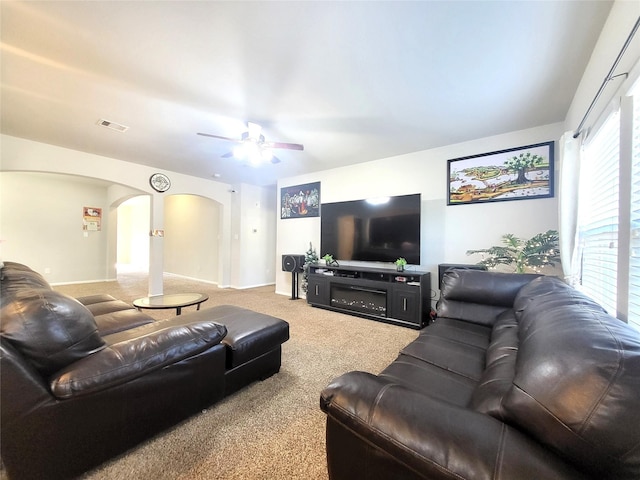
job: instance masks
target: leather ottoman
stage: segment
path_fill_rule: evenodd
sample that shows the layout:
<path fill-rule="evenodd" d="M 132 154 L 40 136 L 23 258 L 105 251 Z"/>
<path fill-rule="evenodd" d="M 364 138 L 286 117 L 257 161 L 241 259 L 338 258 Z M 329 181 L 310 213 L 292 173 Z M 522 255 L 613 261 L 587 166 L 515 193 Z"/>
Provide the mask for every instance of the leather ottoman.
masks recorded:
<path fill-rule="evenodd" d="M 256 380 L 263 380 L 276 373 L 280 370 L 281 362 L 281 345 L 289 339 L 289 325 L 286 321 L 264 314 L 236 306 L 222 305 L 206 309 L 211 313 L 215 313 L 209 318 L 214 318 L 216 322 L 224 325 L 227 329 L 227 334 L 222 341 L 226 346 L 225 396 Z"/>

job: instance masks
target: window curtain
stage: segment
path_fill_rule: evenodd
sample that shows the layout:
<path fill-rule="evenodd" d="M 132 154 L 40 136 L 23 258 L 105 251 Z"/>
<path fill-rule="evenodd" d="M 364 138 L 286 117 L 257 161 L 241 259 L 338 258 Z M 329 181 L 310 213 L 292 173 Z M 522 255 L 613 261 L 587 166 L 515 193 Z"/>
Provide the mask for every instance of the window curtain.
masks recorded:
<path fill-rule="evenodd" d="M 574 132 L 568 131 L 563 134 L 560 140 L 559 157 L 560 155 L 559 182 L 559 243 L 561 262 L 565 281 L 572 285 L 577 285 L 579 277 L 579 264 L 576 243 L 578 211 L 578 198 L 581 148 L 579 138 L 573 138 Z"/>

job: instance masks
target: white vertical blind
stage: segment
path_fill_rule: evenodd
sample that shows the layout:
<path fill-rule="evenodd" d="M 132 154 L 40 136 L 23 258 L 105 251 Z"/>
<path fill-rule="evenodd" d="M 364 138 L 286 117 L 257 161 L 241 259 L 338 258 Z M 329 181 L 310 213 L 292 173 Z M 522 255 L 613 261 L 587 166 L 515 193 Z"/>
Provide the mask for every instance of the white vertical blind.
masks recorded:
<path fill-rule="evenodd" d="M 619 149 L 620 135 L 619 112 L 617 111 L 609 116 L 584 148 L 584 162 L 581 170 L 579 210 L 579 234 L 581 253 L 581 275 L 579 288 L 598 302 L 612 315 L 616 316 L 617 286 L 617 263 L 619 199 Z"/>
<path fill-rule="evenodd" d="M 636 88 L 633 105 L 632 166 L 631 199 L 631 216 L 630 221 L 631 231 L 630 239 L 629 272 L 629 285 L 628 318 L 628 322 L 640 330 L 640 88 Z"/>

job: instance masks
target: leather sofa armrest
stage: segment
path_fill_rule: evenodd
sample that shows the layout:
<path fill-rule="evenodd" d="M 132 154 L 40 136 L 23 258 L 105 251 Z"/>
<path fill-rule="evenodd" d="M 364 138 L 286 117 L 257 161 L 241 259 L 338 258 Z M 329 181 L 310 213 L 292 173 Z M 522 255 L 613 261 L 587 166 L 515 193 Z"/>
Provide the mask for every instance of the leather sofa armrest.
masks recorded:
<path fill-rule="evenodd" d="M 226 334 L 226 327 L 212 321 L 201 321 L 150 329 L 138 336 L 123 340 L 72 364 L 54 375 L 50 380 L 51 391 L 56 398 L 63 399 L 90 394 L 122 384 L 168 365 L 198 354 L 219 343 Z"/>
<path fill-rule="evenodd" d="M 332 479 L 349 478 L 364 478 L 363 467 L 370 471 L 384 471 L 389 465 L 376 466 L 376 462 L 387 462 L 391 459 L 403 468 L 416 472 L 416 478 L 442 479 L 461 478 L 469 479 L 528 478 L 580 479 L 585 477 L 558 457 L 511 427 L 490 416 L 453 405 L 408 389 L 387 379 L 363 372 L 350 372 L 337 378 L 323 390 L 320 401 L 322 410 L 328 415 L 328 421 L 336 421 L 343 428 L 336 430 L 351 438 L 335 439 L 337 447 L 333 449 L 331 437 L 327 436 L 327 452 Z M 357 466 L 353 461 L 354 455 L 343 451 L 358 440 L 374 447 L 358 450 L 368 452 L 368 457 Z M 331 465 L 332 461 L 340 461 L 341 465 Z M 337 455 L 331 460 L 333 451 Z"/>

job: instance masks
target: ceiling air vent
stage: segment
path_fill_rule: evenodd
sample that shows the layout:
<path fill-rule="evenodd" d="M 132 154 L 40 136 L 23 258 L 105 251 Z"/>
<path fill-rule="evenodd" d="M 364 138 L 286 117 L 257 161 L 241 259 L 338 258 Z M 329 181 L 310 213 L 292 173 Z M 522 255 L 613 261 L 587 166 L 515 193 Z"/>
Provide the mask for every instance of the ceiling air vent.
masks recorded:
<path fill-rule="evenodd" d="M 104 119 L 100 119 L 97 123 L 97 125 L 101 126 L 120 132 L 124 132 L 129 129 L 129 127 Z"/>

